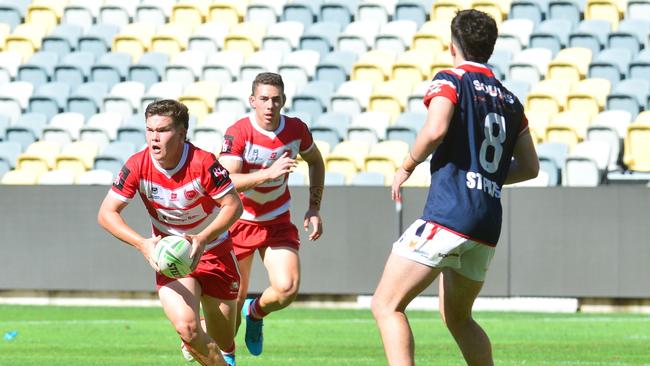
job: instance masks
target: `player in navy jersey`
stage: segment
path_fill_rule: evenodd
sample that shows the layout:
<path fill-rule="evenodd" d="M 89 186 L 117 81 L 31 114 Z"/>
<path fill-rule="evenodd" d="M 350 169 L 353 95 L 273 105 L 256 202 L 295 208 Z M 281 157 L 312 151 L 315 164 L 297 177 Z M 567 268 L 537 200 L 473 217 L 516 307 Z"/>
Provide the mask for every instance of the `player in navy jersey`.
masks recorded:
<path fill-rule="evenodd" d="M 404 312 L 408 304 L 440 275 L 440 312 L 443 320 L 456 341 L 468 365 L 493 365 L 490 339 L 472 317 L 472 306 L 481 289 L 500 234 L 502 210 L 500 200 L 502 186 L 534 178 L 538 172 L 538 160 L 521 103 L 512 93 L 502 86 L 485 64 L 491 56 L 498 33 L 495 21 L 487 14 L 474 10 L 464 10 L 457 13 L 451 24 L 452 41 L 449 48 L 454 61 L 454 68 L 440 71 L 434 78 L 424 99 L 428 112 L 426 121 L 406 159 L 396 173 L 391 190 L 392 200 L 401 200 L 400 188 L 417 166 L 433 153 L 430 165 L 431 185 L 422 217 L 414 222 L 394 244 L 372 302 L 372 311 L 380 330 L 388 363 L 401 366 L 414 364 L 414 339 Z"/>

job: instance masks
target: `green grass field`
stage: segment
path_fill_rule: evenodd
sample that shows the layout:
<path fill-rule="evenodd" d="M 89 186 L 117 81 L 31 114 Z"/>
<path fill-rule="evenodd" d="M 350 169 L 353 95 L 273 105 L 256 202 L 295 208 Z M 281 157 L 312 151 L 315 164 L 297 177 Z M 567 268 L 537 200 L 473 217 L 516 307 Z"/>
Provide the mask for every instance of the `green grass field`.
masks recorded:
<path fill-rule="evenodd" d="M 13 306 L 0 306 L 0 332 L 18 330 L 18 336 L 10 341 L 0 339 L 0 365 L 39 366 L 64 365 L 68 366 L 185 365 L 179 350 L 179 340 L 164 316 L 161 308 L 109 308 L 87 307 Z M 475 315 L 491 337 L 496 365 L 650 365 L 650 316 L 637 314 L 555 314 L 486 312 Z M 386 365 L 376 325 L 368 310 L 322 310 L 291 308 L 270 316 L 265 324 L 265 351 L 260 357 L 252 357 L 247 353 L 240 334 L 238 338 L 238 365 L 291 365 L 319 366 L 326 365 Z M 464 365 L 460 354 L 436 313 L 419 311 L 410 313 L 411 323 L 415 333 L 417 363 L 421 365 Z"/>

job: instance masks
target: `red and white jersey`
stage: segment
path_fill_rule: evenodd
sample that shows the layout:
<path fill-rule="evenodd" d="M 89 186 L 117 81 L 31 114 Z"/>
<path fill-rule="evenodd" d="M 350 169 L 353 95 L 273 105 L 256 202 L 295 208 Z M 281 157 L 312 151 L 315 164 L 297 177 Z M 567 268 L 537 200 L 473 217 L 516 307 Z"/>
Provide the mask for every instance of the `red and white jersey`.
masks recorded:
<path fill-rule="evenodd" d="M 129 157 L 113 184 L 110 194 L 121 201 L 128 202 L 138 193 L 143 201 L 150 216 L 154 235 L 169 236 L 167 235 L 197 234 L 211 223 L 219 212 L 219 206 L 215 201 L 234 188 L 227 170 L 221 166 L 213 154 L 202 150 L 189 143 L 185 143 L 180 163 L 174 168 L 166 171 L 156 160 L 151 157 L 149 147 Z M 226 231 L 206 246 L 206 250 L 211 249 L 228 239 L 228 232 Z M 230 247 L 223 250 L 230 250 Z"/>
<path fill-rule="evenodd" d="M 306 153 L 315 147 L 311 134 L 306 124 L 297 118 L 281 115 L 279 126 L 275 131 L 267 131 L 261 128 L 255 121 L 255 115 L 251 113 L 228 128 L 224 136 L 220 160 L 235 159 L 242 161 L 241 173 L 249 173 L 269 167 L 286 152 L 294 159 L 300 154 Z M 240 194 L 244 210 L 240 219 L 257 222 L 270 221 L 289 211 L 290 203 L 290 195 L 286 175 L 275 180 L 264 183 Z"/>

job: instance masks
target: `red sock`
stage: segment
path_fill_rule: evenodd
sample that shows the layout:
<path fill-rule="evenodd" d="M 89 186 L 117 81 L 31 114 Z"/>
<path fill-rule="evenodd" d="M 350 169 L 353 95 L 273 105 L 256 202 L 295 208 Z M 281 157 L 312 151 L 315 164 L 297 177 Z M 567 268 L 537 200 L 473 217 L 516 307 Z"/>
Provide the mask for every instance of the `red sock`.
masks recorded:
<path fill-rule="evenodd" d="M 252 318 L 259 320 L 263 318 L 268 314 L 262 310 L 260 305 L 259 302 L 259 297 L 258 297 L 250 304 L 249 313 L 250 314 Z"/>

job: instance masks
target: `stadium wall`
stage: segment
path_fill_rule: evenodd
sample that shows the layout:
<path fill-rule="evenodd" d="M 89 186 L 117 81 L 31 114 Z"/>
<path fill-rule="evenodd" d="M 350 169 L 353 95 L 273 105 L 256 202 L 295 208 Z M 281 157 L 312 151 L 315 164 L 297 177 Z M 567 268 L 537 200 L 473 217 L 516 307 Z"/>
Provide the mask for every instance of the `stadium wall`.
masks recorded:
<path fill-rule="evenodd" d="M 607 298 L 650 298 L 650 268 L 647 264 L 650 253 L 650 226 L 648 220 L 650 188 L 621 185 L 589 188 L 510 188 L 503 191 L 504 220 L 501 238 L 482 295 L 503 297 L 518 296 Z M 140 254 L 103 231 L 96 223 L 96 213 L 108 187 L 92 186 L 4 186 L 0 188 L 1 217 L 0 221 L 2 274 L 0 278 L 0 291 L 154 291 L 154 274 Z M 302 216 L 307 206 L 308 192 L 307 187 L 293 187 L 293 220 L 299 228 L 303 242 L 301 251 L 303 280 L 300 291 L 304 294 L 371 294 L 376 286 L 391 245 L 403 228 L 420 215 L 427 191 L 420 188 L 405 189 L 403 211 L 397 211 L 386 187 L 327 187 L 322 211 L 325 234 L 318 242 L 308 242 L 302 227 Z M 124 212 L 127 221 L 143 235 L 151 230 L 141 200 L 136 199 Z M 251 292 L 260 291 L 268 283 L 257 259 L 251 282 Z M 437 294 L 437 286 L 431 286 L 425 294 Z"/>

